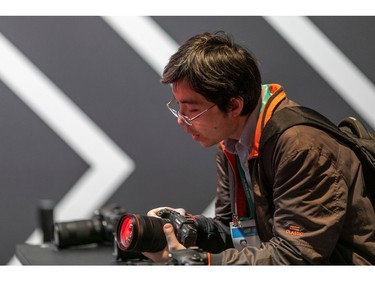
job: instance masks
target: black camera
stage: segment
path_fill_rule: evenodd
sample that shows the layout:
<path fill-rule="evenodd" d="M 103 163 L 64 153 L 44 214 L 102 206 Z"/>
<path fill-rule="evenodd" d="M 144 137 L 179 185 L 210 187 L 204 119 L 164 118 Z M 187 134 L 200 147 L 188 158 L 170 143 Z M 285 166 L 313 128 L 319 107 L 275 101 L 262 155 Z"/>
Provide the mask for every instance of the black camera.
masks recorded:
<path fill-rule="evenodd" d="M 196 247 L 192 247 L 190 248 L 181 250 L 177 250 L 171 251 L 170 255 L 171 259 L 168 263 L 168 265 L 207 265 L 208 263 L 208 257 L 207 253 L 200 249 Z"/>
<path fill-rule="evenodd" d="M 54 244 L 60 249 L 72 246 L 82 245 L 94 243 L 105 244 L 114 244 L 114 239 L 118 222 L 121 217 L 127 212 L 117 204 L 111 204 L 95 211 L 92 219 L 88 220 L 81 220 L 66 222 L 54 223 Z"/>
<path fill-rule="evenodd" d="M 186 247 L 196 246 L 197 230 L 196 223 L 190 218 L 186 217 L 175 211 L 167 209 L 163 209 L 156 214 L 161 218 L 132 214 L 126 214 L 119 219 L 116 235 L 116 240 L 119 248 L 123 251 L 153 252 L 157 252 L 165 248 L 167 244 L 163 229 L 164 224 L 171 223 L 174 229 L 178 241 Z"/>

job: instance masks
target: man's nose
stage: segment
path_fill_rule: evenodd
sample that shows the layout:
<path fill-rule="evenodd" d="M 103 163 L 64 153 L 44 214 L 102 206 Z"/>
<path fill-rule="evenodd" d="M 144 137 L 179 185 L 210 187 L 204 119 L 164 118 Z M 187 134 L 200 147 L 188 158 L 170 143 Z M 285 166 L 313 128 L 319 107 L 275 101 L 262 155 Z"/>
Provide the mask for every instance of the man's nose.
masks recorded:
<path fill-rule="evenodd" d="M 186 124 L 181 117 L 178 117 L 177 120 L 178 124 L 182 126 L 186 125 Z"/>

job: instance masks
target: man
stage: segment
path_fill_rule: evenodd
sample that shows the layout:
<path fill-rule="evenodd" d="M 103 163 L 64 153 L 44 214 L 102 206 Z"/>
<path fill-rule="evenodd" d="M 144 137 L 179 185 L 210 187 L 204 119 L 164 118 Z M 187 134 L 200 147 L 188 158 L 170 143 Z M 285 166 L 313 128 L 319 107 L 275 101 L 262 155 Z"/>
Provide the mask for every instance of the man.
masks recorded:
<path fill-rule="evenodd" d="M 218 176 L 217 194 L 214 218 L 190 215 L 196 222 L 198 230 L 197 246 L 207 252 L 207 264 L 375 264 L 375 212 L 370 200 L 363 192 L 363 178 L 361 165 L 354 152 L 324 132 L 309 126 L 297 126 L 290 128 L 282 134 L 274 146 L 264 146 L 263 155 L 258 155 L 259 142 L 263 128 L 275 112 L 296 104 L 287 98 L 283 88 L 276 84 L 262 85 L 260 74 L 254 57 L 242 47 L 233 43 L 226 33 L 205 33 L 188 39 L 171 58 L 163 73 L 162 83 L 172 85 L 173 98 L 167 105 L 185 131 L 204 147 L 218 146 L 216 160 Z M 162 252 L 143 254 L 156 262 L 168 261 L 170 251 L 185 249 L 177 240 L 171 224 L 165 224 L 164 231 L 169 245 Z M 266 173 L 259 169 L 259 157 L 262 157 Z M 150 211 L 148 215 L 155 216 L 160 207 Z M 246 239 L 246 247 L 241 246 Z"/>

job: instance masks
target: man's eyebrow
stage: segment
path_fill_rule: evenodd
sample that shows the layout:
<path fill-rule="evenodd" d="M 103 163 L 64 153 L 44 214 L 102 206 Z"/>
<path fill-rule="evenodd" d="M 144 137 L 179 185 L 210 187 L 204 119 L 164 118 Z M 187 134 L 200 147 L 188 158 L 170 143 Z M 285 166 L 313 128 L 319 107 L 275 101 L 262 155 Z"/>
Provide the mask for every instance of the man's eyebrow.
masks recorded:
<path fill-rule="evenodd" d="M 183 99 L 179 101 L 173 96 L 176 100 L 177 103 L 185 104 L 189 104 L 196 105 L 200 103 L 196 100 L 194 99 Z"/>
<path fill-rule="evenodd" d="M 187 104 L 191 104 L 195 105 L 199 103 L 195 100 L 187 99 L 183 100 L 185 99 L 178 101 L 178 103 Z"/>

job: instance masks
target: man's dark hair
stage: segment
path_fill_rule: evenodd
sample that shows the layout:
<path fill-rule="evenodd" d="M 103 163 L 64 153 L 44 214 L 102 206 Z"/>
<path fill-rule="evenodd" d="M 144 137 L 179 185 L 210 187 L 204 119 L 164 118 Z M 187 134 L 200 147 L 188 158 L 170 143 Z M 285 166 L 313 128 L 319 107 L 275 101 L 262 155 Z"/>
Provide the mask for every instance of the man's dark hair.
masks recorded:
<path fill-rule="evenodd" d="M 231 37 L 226 32 L 218 32 L 213 34 L 209 33 L 204 33 L 191 38 L 181 45 L 176 53 L 172 55 L 164 70 L 161 82 L 165 84 L 172 84 L 182 80 L 186 81 L 192 89 L 200 94 L 210 101 L 216 104 L 222 112 L 227 112 L 231 109 L 232 99 L 240 97 L 244 100 L 244 107 L 241 113 L 243 115 L 250 113 L 256 106 L 261 90 L 261 78 L 256 59 L 245 49 L 232 41 Z"/>

